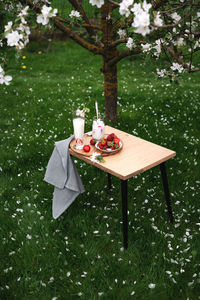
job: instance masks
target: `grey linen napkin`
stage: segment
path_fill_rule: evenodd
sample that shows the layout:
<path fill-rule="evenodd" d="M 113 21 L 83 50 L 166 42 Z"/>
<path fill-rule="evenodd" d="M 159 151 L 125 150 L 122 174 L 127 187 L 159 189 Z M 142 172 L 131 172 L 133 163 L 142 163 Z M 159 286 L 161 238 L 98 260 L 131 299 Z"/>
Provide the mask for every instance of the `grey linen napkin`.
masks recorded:
<path fill-rule="evenodd" d="M 44 179 L 47 183 L 54 185 L 53 201 L 52 210 L 53 218 L 56 219 L 67 209 L 76 198 L 77 196 L 85 191 L 80 177 L 76 168 L 72 160 L 68 150 L 69 149 L 69 145 L 74 136 L 72 136 L 67 139 L 61 141 L 55 142 L 55 146 L 52 154 L 49 160 L 46 171 Z"/>

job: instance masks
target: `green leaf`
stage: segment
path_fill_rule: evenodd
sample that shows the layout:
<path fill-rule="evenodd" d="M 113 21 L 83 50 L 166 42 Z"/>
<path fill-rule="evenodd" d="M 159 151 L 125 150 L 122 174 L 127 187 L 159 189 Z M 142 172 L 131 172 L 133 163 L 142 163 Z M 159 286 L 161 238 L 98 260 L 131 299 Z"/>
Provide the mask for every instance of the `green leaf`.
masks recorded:
<path fill-rule="evenodd" d="M 105 162 L 105 161 L 102 156 L 103 155 L 100 155 L 96 157 L 97 159 L 98 160 L 103 163 Z"/>

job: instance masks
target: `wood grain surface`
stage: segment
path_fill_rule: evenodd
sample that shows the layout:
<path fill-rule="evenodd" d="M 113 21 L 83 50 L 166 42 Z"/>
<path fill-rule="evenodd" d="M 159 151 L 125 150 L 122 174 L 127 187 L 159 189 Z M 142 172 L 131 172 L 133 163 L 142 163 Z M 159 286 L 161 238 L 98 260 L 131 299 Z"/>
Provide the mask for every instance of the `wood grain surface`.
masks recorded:
<path fill-rule="evenodd" d="M 161 163 L 170 159 L 176 155 L 176 152 L 172 150 L 166 148 L 137 137 L 122 131 L 109 126 L 105 126 L 105 134 L 115 133 L 123 142 L 123 146 L 122 150 L 114 155 L 109 155 L 104 158 L 106 162 L 102 163 L 96 163 L 92 162 L 90 156 L 85 156 L 79 153 L 75 152 L 71 149 L 69 149 L 69 153 L 73 156 L 79 158 L 84 161 L 101 169 L 121 179 L 125 180 L 145 171 Z M 96 147 L 94 152 L 97 152 Z"/>

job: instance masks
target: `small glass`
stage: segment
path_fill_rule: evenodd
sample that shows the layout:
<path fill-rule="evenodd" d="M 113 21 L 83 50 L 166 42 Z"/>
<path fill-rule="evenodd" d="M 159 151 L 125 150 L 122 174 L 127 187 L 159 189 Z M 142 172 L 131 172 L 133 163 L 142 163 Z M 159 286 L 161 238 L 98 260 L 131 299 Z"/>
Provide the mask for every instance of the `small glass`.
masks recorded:
<path fill-rule="evenodd" d="M 76 143 L 75 144 L 75 148 L 79 150 L 82 150 L 84 145 L 84 130 L 85 120 L 84 116 L 81 116 L 81 115 L 77 113 L 77 110 L 73 118 L 73 122 L 74 134 Z"/>
<path fill-rule="evenodd" d="M 104 137 L 105 129 L 105 127 L 103 119 L 99 117 L 97 120 L 96 116 L 93 120 L 92 131 L 92 138 L 96 140 L 99 140 Z"/>

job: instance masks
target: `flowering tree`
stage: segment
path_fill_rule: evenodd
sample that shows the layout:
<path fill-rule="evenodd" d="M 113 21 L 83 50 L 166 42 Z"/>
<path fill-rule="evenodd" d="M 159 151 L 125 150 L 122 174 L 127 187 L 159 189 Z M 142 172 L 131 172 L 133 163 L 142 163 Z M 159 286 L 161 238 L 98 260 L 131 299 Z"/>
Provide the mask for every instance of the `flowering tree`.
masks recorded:
<path fill-rule="evenodd" d="M 176 76 L 186 70 L 189 72 L 195 72 L 200 70 L 198 66 L 193 65 L 194 56 L 200 49 L 200 0 L 154 0 L 148 2 L 145 0 L 89 0 L 89 3 L 98 8 L 97 19 L 95 23 L 88 16 L 84 8 L 84 4 L 87 0 L 68 0 L 73 9 L 67 18 L 60 16 L 57 8 L 52 8 L 54 1 L 42 0 L 20 0 L 12 1 L 6 0 L 6 6 L 12 5 L 12 10 L 16 11 L 15 18 L 5 25 L 3 34 L 0 41 L 0 47 L 4 48 L 5 43 L 9 46 L 14 46 L 19 51 L 25 47 L 29 40 L 29 36 L 31 31 L 29 24 L 34 24 L 33 18 L 35 15 L 35 22 L 44 26 L 48 26 L 53 24 L 78 44 L 86 49 L 96 55 L 101 55 L 103 59 L 103 64 L 101 71 L 104 75 L 105 112 L 108 119 L 115 120 L 117 113 L 117 63 L 125 57 L 142 53 L 154 56 L 157 60 L 163 52 L 169 60 L 169 69 L 160 70 L 156 69 L 159 77 L 170 76 L 173 81 Z M 9 84 L 13 77 L 4 74 L 3 63 L 0 66 L 0 84 Z M 84 29 L 85 34 L 78 34 L 77 28 Z"/>

